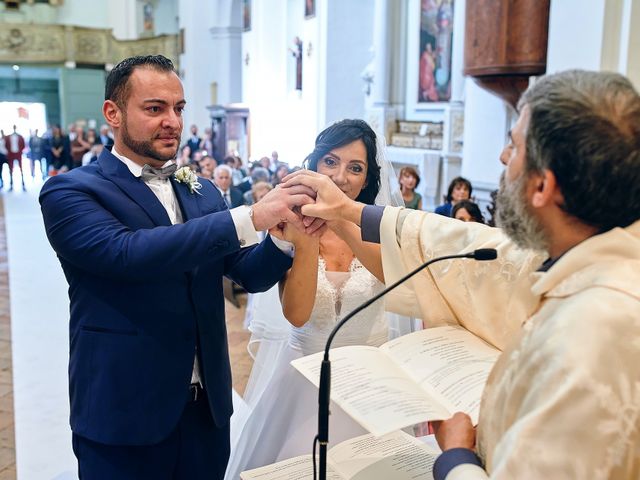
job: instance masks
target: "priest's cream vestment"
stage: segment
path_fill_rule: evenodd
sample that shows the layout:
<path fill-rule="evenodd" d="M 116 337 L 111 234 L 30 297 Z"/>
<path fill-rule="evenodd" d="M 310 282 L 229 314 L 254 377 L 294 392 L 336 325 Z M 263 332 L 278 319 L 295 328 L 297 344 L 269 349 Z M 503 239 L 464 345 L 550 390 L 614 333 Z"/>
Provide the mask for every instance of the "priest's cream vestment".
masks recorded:
<path fill-rule="evenodd" d="M 391 283 L 429 259 L 442 255 L 467 252 L 477 248 L 497 248 L 498 260 L 491 262 L 456 260 L 441 262 L 422 273 L 388 300 L 387 308 L 401 313 L 423 317 L 426 327 L 447 323 L 458 323 L 504 351 L 489 378 L 483 397 L 477 434 L 478 450 L 491 479 L 640 479 L 640 222 L 591 237 L 568 251 L 545 272 L 537 271 L 545 256 L 519 249 L 498 229 L 457 221 L 433 214 L 386 207 L 381 224 L 381 241 L 386 283 Z"/>

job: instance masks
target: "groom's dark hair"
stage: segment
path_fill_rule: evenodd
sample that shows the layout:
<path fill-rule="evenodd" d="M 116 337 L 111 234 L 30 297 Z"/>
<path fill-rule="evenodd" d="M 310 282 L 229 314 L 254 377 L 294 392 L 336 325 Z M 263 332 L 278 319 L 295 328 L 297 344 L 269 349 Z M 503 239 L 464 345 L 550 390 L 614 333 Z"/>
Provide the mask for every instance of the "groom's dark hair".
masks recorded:
<path fill-rule="evenodd" d="M 146 67 L 165 72 L 176 72 L 172 61 L 162 55 L 149 55 L 145 56 L 135 56 L 124 59 L 111 70 L 106 79 L 105 88 L 105 100 L 110 100 L 117 104 L 120 108 L 124 108 L 129 95 L 130 87 L 128 82 L 129 78 L 136 68 L 142 67 Z"/>
<path fill-rule="evenodd" d="M 367 204 L 373 205 L 380 189 L 380 166 L 377 161 L 377 151 L 376 134 L 365 121 L 358 119 L 345 119 L 330 125 L 317 136 L 314 150 L 305 160 L 305 166 L 312 171 L 317 171 L 317 162 L 332 150 L 362 139 L 367 153 L 367 173 L 365 186 L 355 200 Z"/>

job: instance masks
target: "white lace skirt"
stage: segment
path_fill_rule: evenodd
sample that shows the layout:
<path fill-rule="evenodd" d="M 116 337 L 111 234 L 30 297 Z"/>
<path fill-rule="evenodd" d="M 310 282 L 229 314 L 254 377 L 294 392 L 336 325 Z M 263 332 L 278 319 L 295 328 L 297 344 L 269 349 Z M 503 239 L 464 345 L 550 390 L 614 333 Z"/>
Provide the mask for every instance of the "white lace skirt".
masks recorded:
<path fill-rule="evenodd" d="M 317 431 L 318 389 L 291 366 L 291 361 L 302 356 L 301 352 L 287 345 L 275 360 L 277 364 L 270 382 L 257 401 L 243 426 L 233 425 L 233 429 L 239 433 L 239 437 L 232 441 L 232 449 L 225 480 L 237 480 L 242 471 L 270 464 L 288 458 L 312 453 L 313 441 Z M 364 429 L 332 402 L 329 433 L 330 443 L 329 447 L 347 439 L 367 433 Z"/>

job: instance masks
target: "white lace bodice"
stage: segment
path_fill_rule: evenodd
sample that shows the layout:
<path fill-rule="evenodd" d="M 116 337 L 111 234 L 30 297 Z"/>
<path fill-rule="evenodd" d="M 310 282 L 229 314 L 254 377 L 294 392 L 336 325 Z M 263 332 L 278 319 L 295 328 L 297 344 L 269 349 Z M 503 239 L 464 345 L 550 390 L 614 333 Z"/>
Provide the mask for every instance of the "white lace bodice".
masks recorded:
<path fill-rule="evenodd" d="M 289 343 L 293 347 L 302 351 L 304 355 L 315 353 L 324 349 L 325 343 L 331 331 L 337 322 L 363 302 L 382 290 L 384 286 L 355 258 L 350 265 L 349 272 L 327 272 L 324 259 L 319 256 L 317 291 L 314 305 L 309 321 L 301 328 L 291 327 Z M 384 302 L 379 300 L 357 315 L 342 327 L 334 339 L 332 347 L 351 345 L 380 345 L 388 340 L 388 329 L 384 313 Z"/>

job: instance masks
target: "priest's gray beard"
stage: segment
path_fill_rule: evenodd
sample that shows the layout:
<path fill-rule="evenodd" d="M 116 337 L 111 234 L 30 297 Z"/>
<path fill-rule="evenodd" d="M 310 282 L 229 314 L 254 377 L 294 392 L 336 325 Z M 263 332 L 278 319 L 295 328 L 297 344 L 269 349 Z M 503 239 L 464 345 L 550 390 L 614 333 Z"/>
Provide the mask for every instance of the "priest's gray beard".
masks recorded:
<path fill-rule="evenodd" d="M 544 251 L 548 251 L 548 243 L 544 231 L 536 220 L 527 209 L 525 191 L 528 175 L 524 171 L 515 181 L 506 183 L 504 171 L 500 179 L 500 188 L 496 197 L 497 225 L 502 228 L 510 239 L 519 247 Z"/>

